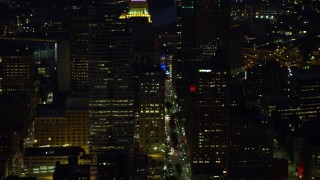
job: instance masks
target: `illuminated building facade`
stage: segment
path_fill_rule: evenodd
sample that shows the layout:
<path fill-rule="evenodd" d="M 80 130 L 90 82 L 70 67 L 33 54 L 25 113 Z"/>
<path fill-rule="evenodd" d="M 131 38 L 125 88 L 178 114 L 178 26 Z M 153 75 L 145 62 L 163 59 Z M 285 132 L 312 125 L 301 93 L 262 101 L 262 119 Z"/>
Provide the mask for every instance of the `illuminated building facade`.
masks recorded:
<path fill-rule="evenodd" d="M 88 19 L 85 15 L 77 14 L 72 17 L 70 25 L 70 56 L 71 66 L 71 92 L 74 94 L 86 95 L 88 92 L 88 60 L 87 56 L 88 48 Z"/>
<path fill-rule="evenodd" d="M 320 87 L 320 76 L 319 69 L 320 71 L 320 66 L 314 66 L 307 69 L 297 68 L 291 68 L 290 73 L 291 71 L 292 78 L 291 76 L 292 89 L 293 93 L 292 95 L 297 101 L 300 106 L 301 109 L 303 109 L 311 111 L 317 111 L 313 113 L 319 113 L 320 105 L 320 93 L 319 95 Z M 315 114 L 308 116 L 309 120 L 313 120 L 317 118 L 317 114 Z"/>
<path fill-rule="evenodd" d="M 140 72 L 138 77 L 138 81 L 137 85 L 139 86 L 138 99 L 138 111 L 137 109 L 139 115 L 138 120 L 136 127 L 136 138 L 139 143 L 139 150 L 148 153 L 159 152 L 164 149 L 165 139 L 165 118 L 164 120 L 165 110 L 164 104 L 165 96 L 164 83 L 165 77 L 164 70 L 158 65 L 148 64 L 140 68 Z"/>
<path fill-rule="evenodd" d="M 55 146 L 61 146 L 65 144 L 66 126 L 65 109 L 60 107 L 59 107 L 53 108 L 55 107 L 48 105 L 44 105 L 46 106 L 39 106 L 37 110 L 37 114 L 34 123 L 34 139 L 35 137 L 34 144 L 37 146 L 42 146 L 46 145 Z"/>
<path fill-rule="evenodd" d="M 38 113 L 35 119 L 34 124 L 34 145 L 39 146 L 43 146 L 47 145 L 55 147 L 68 146 L 77 146 L 83 148 L 88 153 L 88 133 L 89 135 L 88 126 L 88 109 L 87 105 L 81 105 L 81 102 L 77 101 L 77 104 L 68 103 L 67 108 L 63 107 L 56 107 L 49 105 L 40 106 L 38 109 Z"/>
<path fill-rule="evenodd" d="M 228 59 L 225 52 L 228 50 L 228 35 L 230 27 L 230 1 L 219 0 L 203 1 L 194 0 L 190 1 L 186 0 L 177 0 L 177 55 L 176 76 L 178 101 L 181 106 L 182 111 L 186 118 L 187 136 L 189 143 L 189 153 L 193 179 L 205 178 L 226 177 L 228 173 L 228 109 L 227 86 L 229 75 Z"/>
<path fill-rule="evenodd" d="M 189 144 L 189 151 L 191 167 L 193 172 L 193 178 L 208 177 L 226 177 L 228 172 L 228 116 L 227 85 L 229 77 L 229 72 L 227 67 L 224 62 L 214 59 L 216 63 L 206 62 L 191 64 L 189 70 L 191 78 L 189 78 L 188 99 L 187 98 L 186 116 L 187 136 Z M 201 171 L 205 169 L 211 169 L 206 172 Z"/>
<path fill-rule="evenodd" d="M 35 89 L 34 68 L 34 64 L 32 60 L 32 51 L 26 50 L 25 48 L 12 46 L 1 46 L 0 59 L 0 94 L 15 95 L 33 95 Z"/>
<path fill-rule="evenodd" d="M 305 122 L 311 121 L 318 120 L 320 109 L 320 98 L 319 94 L 320 88 L 320 75 L 319 70 L 320 70 L 319 66 L 310 66 L 309 68 L 305 69 L 298 67 L 291 67 L 288 74 L 289 78 L 288 79 L 288 98 L 282 98 L 280 102 L 274 103 L 269 102 L 269 111 L 273 110 L 279 113 L 279 118 L 282 120 L 286 120 L 291 118 L 296 117 L 300 119 Z"/>
<path fill-rule="evenodd" d="M 230 1 L 220 0 L 203 1 L 195 0 L 178 0 L 177 3 L 177 61 L 178 65 L 177 74 L 177 78 L 179 79 L 183 78 L 183 76 L 181 68 L 183 68 L 185 62 L 194 61 L 199 61 L 208 60 L 216 56 L 217 50 L 223 47 L 225 48 L 228 42 L 228 34 L 230 26 Z"/>
<path fill-rule="evenodd" d="M 81 160 L 81 156 L 85 155 L 85 153 L 83 149 L 79 147 L 48 147 L 36 148 L 32 147 L 31 149 L 30 147 L 25 149 L 23 159 L 23 163 L 24 161 L 22 172 L 27 176 L 35 176 L 40 179 L 52 179 L 53 174 L 54 174 L 56 162 L 59 161 L 64 164 L 68 164 L 68 159 L 70 156 L 75 157 L 79 160 L 79 164 L 82 164 L 87 162 L 86 160 L 82 159 Z"/>
<path fill-rule="evenodd" d="M 147 19 L 150 24 L 152 22 L 151 17 L 151 16 L 148 11 L 148 5 L 146 0 L 131 0 L 129 3 L 129 7 L 128 12 L 125 12 L 121 14 L 120 19 L 132 18 L 132 17 L 136 18 L 138 17 L 143 18 L 147 18 Z"/>
<path fill-rule="evenodd" d="M 133 61 L 133 40 L 131 27 L 128 19 L 118 19 L 126 6 L 123 3 L 97 2 L 95 6 L 89 7 L 89 48 L 88 52 L 89 68 L 89 127 L 90 125 L 89 145 L 90 153 L 95 154 L 99 154 L 113 150 L 118 151 L 133 151 L 134 121 L 134 105 L 133 72 L 132 59 Z"/>

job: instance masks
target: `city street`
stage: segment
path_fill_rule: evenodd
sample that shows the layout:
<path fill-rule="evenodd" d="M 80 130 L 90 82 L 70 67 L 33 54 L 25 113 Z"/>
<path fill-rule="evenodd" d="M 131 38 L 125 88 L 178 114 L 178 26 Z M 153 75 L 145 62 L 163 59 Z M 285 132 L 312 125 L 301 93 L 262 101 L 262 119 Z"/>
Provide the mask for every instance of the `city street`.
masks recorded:
<path fill-rule="evenodd" d="M 171 108 L 166 107 L 165 116 L 165 127 L 167 140 L 166 145 L 166 152 L 164 169 L 165 171 L 165 177 L 168 179 L 183 179 L 187 180 L 191 178 L 190 166 L 188 156 L 186 151 L 185 136 L 185 130 L 183 120 L 178 118 L 176 114 L 179 112 L 179 108 L 176 102 L 176 97 L 175 92 L 173 88 L 171 76 L 167 75 L 165 82 L 166 94 L 165 93 L 166 101 L 166 105 L 167 103 Z M 170 74 L 173 72 L 169 72 Z"/>

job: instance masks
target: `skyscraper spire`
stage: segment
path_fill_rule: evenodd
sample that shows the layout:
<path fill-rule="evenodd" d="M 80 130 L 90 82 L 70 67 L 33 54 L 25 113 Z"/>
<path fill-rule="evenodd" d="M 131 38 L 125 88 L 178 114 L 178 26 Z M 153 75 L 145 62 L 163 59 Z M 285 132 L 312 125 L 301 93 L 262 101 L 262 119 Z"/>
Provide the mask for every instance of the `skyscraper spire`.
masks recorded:
<path fill-rule="evenodd" d="M 150 23 L 152 22 L 150 14 L 149 15 L 148 5 L 146 1 L 147 0 L 131 0 L 129 4 L 129 7 L 128 12 L 125 12 L 121 14 L 120 19 L 122 19 L 134 17 L 144 17 L 148 18 L 148 22 Z"/>

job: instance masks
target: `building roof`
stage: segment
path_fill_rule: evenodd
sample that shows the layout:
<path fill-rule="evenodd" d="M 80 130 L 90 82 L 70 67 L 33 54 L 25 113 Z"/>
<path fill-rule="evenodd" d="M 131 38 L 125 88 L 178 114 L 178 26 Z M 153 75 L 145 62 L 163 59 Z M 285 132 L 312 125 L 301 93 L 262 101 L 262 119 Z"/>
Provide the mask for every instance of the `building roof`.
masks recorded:
<path fill-rule="evenodd" d="M 79 156 L 81 152 L 85 152 L 83 151 L 85 150 L 80 147 L 30 147 L 25 149 L 25 153 L 24 156 Z"/>
<path fill-rule="evenodd" d="M 89 101 L 88 97 L 78 97 L 68 96 L 67 101 L 66 109 L 70 111 L 75 110 L 88 110 L 89 108 Z"/>
<path fill-rule="evenodd" d="M 4 40 L 0 40 L 0 56 L 18 56 L 16 55 L 23 56 L 32 56 L 32 50 L 28 49 L 28 47 L 24 44 L 12 43 L 14 42 Z"/>
<path fill-rule="evenodd" d="M 148 11 L 148 5 L 146 1 L 147 0 L 131 0 L 129 4 L 129 8 L 128 12 L 123 13 L 119 18 L 122 19 L 134 17 L 137 18 L 137 17 L 139 18 L 143 17 L 144 18 L 148 18 L 148 22 L 151 23 L 151 16 Z"/>
<path fill-rule="evenodd" d="M 313 66 L 309 68 L 299 68 L 297 67 L 291 68 L 291 70 L 293 77 L 299 81 L 308 81 L 319 80 L 320 78 L 320 66 Z"/>
<path fill-rule="evenodd" d="M 49 104 L 47 105 L 39 105 L 37 109 L 37 113 L 36 117 L 38 118 L 43 117 L 65 117 L 65 112 L 66 110 L 64 106 L 57 105 L 53 105 Z"/>

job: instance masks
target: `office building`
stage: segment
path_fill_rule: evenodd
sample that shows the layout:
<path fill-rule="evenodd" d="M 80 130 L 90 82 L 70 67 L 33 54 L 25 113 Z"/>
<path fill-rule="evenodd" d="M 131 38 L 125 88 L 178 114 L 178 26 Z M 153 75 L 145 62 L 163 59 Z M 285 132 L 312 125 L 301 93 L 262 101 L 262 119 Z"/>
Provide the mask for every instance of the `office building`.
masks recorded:
<path fill-rule="evenodd" d="M 89 137 L 89 119 L 88 102 L 88 98 L 74 97 L 68 97 L 67 100 L 65 118 L 66 116 L 65 136 L 66 140 L 65 143 L 69 146 L 78 146 L 84 149 L 87 154 L 89 151 L 88 139 Z"/>
<path fill-rule="evenodd" d="M 270 61 L 265 64 L 266 65 L 256 66 L 255 67 L 248 69 L 245 73 L 245 80 L 244 84 L 247 98 L 252 99 L 257 99 L 262 97 L 263 96 L 274 95 L 278 95 L 287 96 L 290 92 L 288 94 L 288 80 L 289 80 L 288 76 L 288 72 L 287 68 L 283 67 L 282 66 L 279 62 L 274 61 Z"/>
<path fill-rule="evenodd" d="M 74 7 L 78 9 L 74 9 L 70 24 L 70 50 L 71 72 L 71 93 L 79 95 L 84 95 L 88 94 L 88 60 L 87 56 L 88 50 L 88 25 L 89 20 L 87 16 L 87 9 L 79 7 Z"/>
<path fill-rule="evenodd" d="M 90 164 L 79 164 L 78 159 L 79 158 L 75 156 L 72 156 L 68 157 L 68 164 L 61 164 L 60 161 L 56 162 L 55 169 L 53 176 L 53 180 L 70 179 L 78 179 L 89 180 L 90 178 Z"/>
<path fill-rule="evenodd" d="M 187 105 L 185 114 L 186 120 L 186 134 L 189 144 L 189 152 L 191 167 L 193 172 L 193 178 L 206 178 L 218 176 L 219 177 L 226 177 L 228 172 L 228 116 L 227 85 L 229 77 L 229 72 L 227 67 L 223 61 L 222 62 L 218 59 L 213 59 L 214 64 L 210 61 L 199 63 L 190 64 L 189 69 L 184 70 L 190 72 L 188 94 Z M 208 170 L 206 172 L 202 171 L 206 169 Z"/>
<path fill-rule="evenodd" d="M 76 156 L 80 164 L 87 163 L 87 160 L 80 158 L 85 155 L 84 151 L 82 148 L 78 147 L 44 147 L 40 148 L 36 147 L 30 147 L 25 149 L 23 156 L 23 163 L 24 161 L 22 172 L 27 176 L 35 176 L 40 179 L 43 178 L 52 178 L 55 168 L 56 162 L 59 161 L 63 164 L 67 164 L 68 162 L 68 158 L 71 156 Z"/>
<path fill-rule="evenodd" d="M 132 64 L 133 58 L 133 43 L 132 30 L 128 19 L 118 19 L 126 6 L 124 3 L 116 2 L 109 2 L 97 1 L 94 6 L 89 7 L 89 16 L 90 20 L 89 25 L 88 53 L 89 69 L 89 122 L 90 126 L 89 145 L 90 153 L 95 154 L 100 154 L 111 150 L 122 151 L 133 151 L 134 121 L 134 103 L 133 74 L 133 68 Z"/>
<path fill-rule="evenodd" d="M 35 90 L 35 76 L 34 63 L 32 60 L 32 51 L 25 48 L 25 46 L 16 45 L 1 41 L 0 62 L 0 94 L 13 95 L 25 95 L 34 96 Z"/>
<path fill-rule="evenodd" d="M 228 49 L 228 34 L 230 26 L 230 1 L 191 1 L 179 0 L 177 3 L 177 65 L 176 73 L 177 87 L 177 95 L 182 107 L 182 111 L 185 111 L 187 119 L 186 125 L 189 129 L 188 139 L 189 139 L 190 154 L 194 178 L 201 177 L 202 172 L 195 166 L 209 165 L 212 170 L 213 176 L 225 176 L 227 173 L 227 108 L 227 83 L 229 74 L 228 61 L 224 54 L 219 56 Z"/>
<path fill-rule="evenodd" d="M 237 112 L 230 113 L 230 117 L 233 113 L 234 116 L 229 118 L 229 138 L 230 142 L 229 149 L 229 167 L 238 168 L 244 168 L 265 166 L 268 163 L 273 159 L 273 141 L 274 137 L 273 132 L 273 125 L 271 120 L 266 114 L 265 116 L 257 114 L 251 113 L 258 110 L 251 109 L 246 110 L 252 112 L 244 116 L 236 116 Z"/>
<path fill-rule="evenodd" d="M 179 0 L 177 3 L 177 50 L 175 74 L 175 78 L 178 104 L 181 105 L 181 111 L 186 120 L 186 137 L 188 141 L 188 148 L 192 173 L 192 179 L 224 178 L 228 176 L 228 96 L 229 64 L 229 60 L 226 55 L 229 48 L 228 36 L 230 25 L 230 1 L 224 1 L 220 0 L 214 1 L 193 1 Z"/>
<path fill-rule="evenodd" d="M 215 56 L 218 49 L 220 49 L 222 46 L 227 47 L 226 45 L 228 42 L 228 34 L 230 26 L 230 1 L 216 0 L 218 1 L 206 1 L 206 2 L 195 0 L 190 1 L 184 0 L 177 0 L 177 56 L 178 68 L 183 65 L 184 62 L 193 61 L 199 61 L 208 60 Z M 181 78 L 182 75 L 178 69 L 178 73 L 177 78 Z"/>
<path fill-rule="evenodd" d="M 88 153 L 88 133 L 89 135 L 88 126 L 88 100 L 85 98 L 67 98 L 67 106 L 45 105 L 39 105 L 37 110 L 37 114 L 33 125 L 34 131 L 34 137 L 35 141 L 34 145 L 39 146 L 43 146 L 47 145 L 55 147 L 68 146 L 75 146 L 82 147 Z"/>
<path fill-rule="evenodd" d="M 318 138 L 319 136 L 311 138 L 305 140 L 303 153 L 302 153 L 300 157 L 300 161 L 297 167 L 298 175 L 301 177 L 299 178 L 308 179 L 316 179 L 320 177 L 320 146 L 318 140 Z"/>
<path fill-rule="evenodd" d="M 61 146 L 65 144 L 66 138 L 65 140 L 66 130 L 66 125 L 65 108 L 60 106 L 48 105 L 39 105 L 37 109 L 37 114 L 34 121 L 33 125 L 34 131 L 34 145 L 37 146 Z"/>
<path fill-rule="evenodd" d="M 135 137 L 138 142 L 139 146 L 139 151 L 147 153 L 160 152 L 164 150 L 165 140 L 165 121 L 164 117 L 165 113 L 165 106 L 164 108 L 165 101 L 165 92 L 164 88 L 165 73 L 163 69 L 161 69 L 160 65 L 154 64 L 145 64 L 140 66 L 139 71 L 137 83 L 138 88 L 137 97 L 137 115 L 138 115 L 136 127 L 136 133 Z"/>

